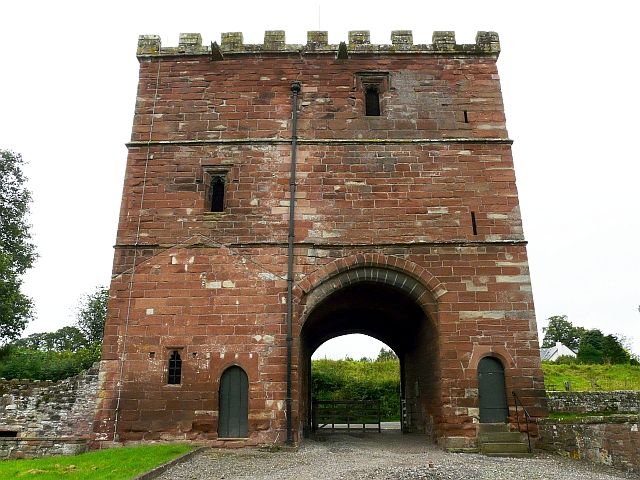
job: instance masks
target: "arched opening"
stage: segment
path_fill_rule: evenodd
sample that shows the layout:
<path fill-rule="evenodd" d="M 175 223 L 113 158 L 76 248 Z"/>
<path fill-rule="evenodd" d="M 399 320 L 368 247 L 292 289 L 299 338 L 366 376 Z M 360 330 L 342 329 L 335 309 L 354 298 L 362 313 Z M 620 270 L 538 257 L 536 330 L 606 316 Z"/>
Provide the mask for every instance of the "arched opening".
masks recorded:
<path fill-rule="evenodd" d="M 348 334 L 330 339 L 321 345 L 312 355 L 311 376 L 310 386 L 312 402 L 312 431 L 323 431 L 348 428 L 354 428 L 366 430 L 400 430 L 402 408 L 400 390 L 400 366 L 398 357 L 389 346 L 370 336 L 359 334 Z"/>
<path fill-rule="evenodd" d="M 248 436 L 248 377 L 244 370 L 238 366 L 231 366 L 224 371 L 221 377 L 219 392 L 219 410 L 218 433 L 219 438 L 244 438 Z"/>
<path fill-rule="evenodd" d="M 506 423 L 508 418 L 508 411 L 505 382 L 504 368 L 501 362 L 497 358 L 488 356 L 481 359 L 478 365 L 478 378 L 480 421 L 482 423 Z"/>
<path fill-rule="evenodd" d="M 427 290 L 416 280 L 402 273 L 375 267 L 365 267 L 357 270 L 351 270 L 331 278 L 312 291 L 305 300 L 307 311 L 304 316 L 300 339 L 300 383 L 301 421 L 304 431 L 310 431 L 312 426 L 312 412 L 311 357 L 318 347 L 328 340 L 347 334 L 358 333 L 368 335 L 388 345 L 398 355 L 400 372 L 400 397 L 406 408 L 406 416 L 403 420 L 403 432 L 420 432 L 435 437 L 441 414 L 440 407 L 440 369 L 438 353 L 438 337 L 434 321 L 435 303 Z M 433 311 L 427 312 L 429 301 Z"/>

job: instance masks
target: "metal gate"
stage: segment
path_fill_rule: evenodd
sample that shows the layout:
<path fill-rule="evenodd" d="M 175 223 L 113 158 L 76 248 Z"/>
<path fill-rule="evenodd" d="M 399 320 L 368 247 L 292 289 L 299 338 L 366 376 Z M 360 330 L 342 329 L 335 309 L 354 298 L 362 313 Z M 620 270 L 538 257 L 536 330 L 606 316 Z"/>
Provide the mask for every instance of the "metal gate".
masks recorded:
<path fill-rule="evenodd" d="M 505 383 L 504 369 L 500 361 L 492 357 L 485 357 L 480 360 L 478 368 L 479 401 L 480 411 L 480 423 L 506 423 L 508 416 L 508 410 Z"/>
<path fill-rule="evenodd" d="M 226 370 L 221 377 L 219 395 L 219 417 L 218 436 L 221 438 L 244 438 L 248 436 L 248 378 L 243 369 L 237 366 L 232 366 Z"/>

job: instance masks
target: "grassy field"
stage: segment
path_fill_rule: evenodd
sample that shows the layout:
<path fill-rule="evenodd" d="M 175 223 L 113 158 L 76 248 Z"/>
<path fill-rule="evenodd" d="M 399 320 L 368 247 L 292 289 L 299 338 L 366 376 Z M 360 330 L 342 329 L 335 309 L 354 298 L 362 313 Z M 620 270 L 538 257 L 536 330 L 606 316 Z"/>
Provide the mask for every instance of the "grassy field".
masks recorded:
<path fill-rule="evenodd" d="M 557 365 L 544 362 L 542 367 L 545 375 L 546 391 L 565 390 L 565 382 L 570 382 L 570 391 L 600 391 L 623 390 L 640 390 L 640 366 L 620 365 Z"/>
<path fill-rule="evenodd" d="M 397 421 L 400 417 L 400 368 L 398 360 L 390 360 L 377 362 L 348 360 L 320 360 L 312 360 L 312 386 L 314 398 L 320 400 L 346 400 L 381 399 L 381 412 L 383 421 Z"/>
<path fill-rule="evenodd" d="M 123 480 L 132 478 L 192 450 L 192 446 L 180 444 L 176 445 L 155 445 L 106 449 L 73 456 L 59 456 L 35 459 L 0 461 L 0 478 L 14 478 L 21 479 L 26 478 L 39 480 L 58 479 L 62 478 L 73 480 L 87 479 L 96 480 Z"/>

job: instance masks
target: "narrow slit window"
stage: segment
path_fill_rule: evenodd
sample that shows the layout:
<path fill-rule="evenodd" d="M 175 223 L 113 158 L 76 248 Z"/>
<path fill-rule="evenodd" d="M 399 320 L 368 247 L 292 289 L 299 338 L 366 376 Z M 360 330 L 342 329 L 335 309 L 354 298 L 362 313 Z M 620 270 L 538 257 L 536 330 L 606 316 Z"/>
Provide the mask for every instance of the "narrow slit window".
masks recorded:
<path fill-rule="evenodd" d="M 379 89 L 375 86 L 367 86 L 365 92 L 365 100 L 366 116 L 380 116 L 380 102 Z"/>
<path fill-rule="evenodd" d="M 469 123 L 468 114 L 467 110 L 465 110 L 463 111 L 464 117 L 464 123 Z"/>
<path fill-rule="evenodd" d="M 217 175 L 212 178 L 211 189 L 212 194 L 211 195 L 211 212 L 224 212 L 225 180 L 223 176 Z"/>
<path fill-rule="evenodd" d="M 172 350 L 169 360 L 168 377 L 167 384 L 181 384 L 181 367 L 182 361 L 179 352 L 176 350 Z"/>
<path fill-rule="evenodd" d="M 474 236 L 478 234 L 477 232 L 477 228 L 476 217 L 475 212 L 471 212 L 472 231 Z"/>

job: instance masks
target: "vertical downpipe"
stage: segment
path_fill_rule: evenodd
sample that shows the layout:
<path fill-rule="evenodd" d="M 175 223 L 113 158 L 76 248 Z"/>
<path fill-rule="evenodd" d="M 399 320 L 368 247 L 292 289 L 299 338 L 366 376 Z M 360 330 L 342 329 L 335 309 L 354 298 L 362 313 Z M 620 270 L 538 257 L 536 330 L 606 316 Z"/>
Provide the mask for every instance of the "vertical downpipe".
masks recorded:
<path fill-rule="evenodd" d="M 286 411 L 287 445 L 293 445 L 292 398 L 292 365 L 293 329 L 292 327 L 293 313 L 294 252 L 295 218 L 296 184 L 296 164 L 297 142 L 297 117 L 298 95 L 301 89 L 301 85 L 298 81 L 291 83 L 292 101 L 292 126 L 291 149 L 290 183 L 288 249 L 287 282 L 287 334 L 286 338 L 287 354 L 286 395 Z"/>

